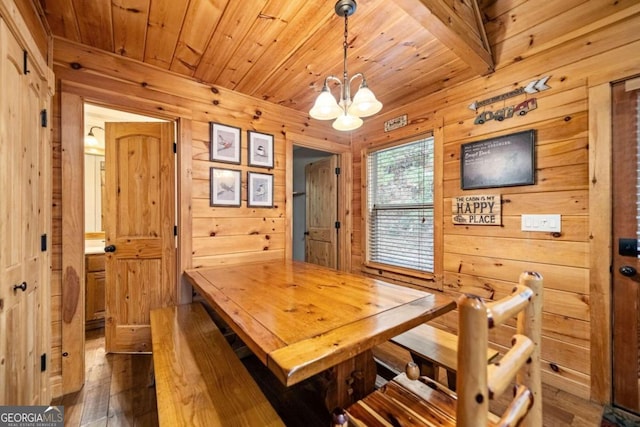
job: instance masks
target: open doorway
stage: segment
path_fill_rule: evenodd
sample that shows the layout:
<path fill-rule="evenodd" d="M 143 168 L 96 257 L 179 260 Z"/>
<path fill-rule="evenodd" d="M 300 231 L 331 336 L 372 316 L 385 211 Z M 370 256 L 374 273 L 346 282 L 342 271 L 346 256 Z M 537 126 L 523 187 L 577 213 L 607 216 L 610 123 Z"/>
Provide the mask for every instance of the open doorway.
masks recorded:
<path fill-rule="evenodd" d="M 293 259 L 314 263 L 338 269 L 338 240 L 337 235 L 339 231 L 337 219 L 338 213 L 338 179 L 337 173 L 338 155 L 323 151 L 294 145 L 293 156 Z"/>
<path fill-rule="evenodd" d="M 105 233 L 106 225 L 109 219 L 106 215 L 106 209 L 109 201 L 107 196 L 116 191 L 110 191 L 107 175 L 108 162 L 114 162 L 113 157 L 106 156 L 105 143 L 109 126 L 122 125 L 126 123 L 138 126 L 143 123 L 155 124 L 169 121 L 97 106 L 85 103 L 83 120 L 84 124 L 84 223 L 85 289 L 84 296 L 85 332 L 94 338 L 98 335 L 104 337 L 105 331 L 105 316 L 107 312 L 107 290 L 111 282 L 108 277 L 109 271 L 105 250 L 109 243 Z M 170 200 L 170 210 L 175 213 L 175 199 Z M 135 146 L 130 144 L 129 152 L 131 157 L 135 152 Z M 170 142 L 175 141 L 174 129 L 169 137 Z M 174 186 L 175 176 L 169 179 Z M 87 365 L 85 369 L 90 370 L 92 366 Z M 176 162 L 172 155 L 170 162 Z M 173 239 L 173 230 L 171 230 L 171 239 Z M 149 167 L 144 165 L 145 170 Z"/>

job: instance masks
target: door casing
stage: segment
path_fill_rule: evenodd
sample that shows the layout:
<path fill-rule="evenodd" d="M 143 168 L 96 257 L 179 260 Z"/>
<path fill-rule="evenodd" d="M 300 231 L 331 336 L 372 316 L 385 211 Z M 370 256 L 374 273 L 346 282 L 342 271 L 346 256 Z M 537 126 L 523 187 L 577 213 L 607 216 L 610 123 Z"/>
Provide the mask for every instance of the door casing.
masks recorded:
<path fill-rule="evenodd" d="M 352 204 L 352 187 L 353 183 L 352 172 L 352 152 L 349 146 L 303 135 L 292 132 L 287 132 L 286 137 L 286 195 L 287 201 L 293 200 L 293 145 L 300 146 L 339 155 L 338 167 L 341 169 L 338 178 L 338 213 L 337 220 L 341 223 L 338 235 L 338 269 L 344 271 L 351 271 Z M 286 206 L 286 216 L 288 223 L 286 227 L 286 259 L 292 259 L 293 253 L 293 203 L 288 202 Z"/>
<path fill-rule="evenodd" d="M 180 142 L 184 138 L 190 139 L 191 120 L 169 114 L 164 115 L 151 107 L 147 109 L 140 105 L 115 104 L 111 98 L 94 89 L 63 80 L 61 84 L 61 143 L 63 153 L 72 156 L 72 167 L 62 171 L 62 196 L 63 204 L 62 221 L 65 227 L 62 244 L 62 272 L 63 276 L 62 291 L 62 375 L 60 389 L 54 388 L 54 396 L 63 395 L 78 391 L 82 388 L 85 380 L 84 349 L 84 299 L 80 297 L 85 292 L 84 273 L 84 228 L 83 224 L 84 198 L 83 162 L 83 137 L 84 122 L 83 103 L 91 103 L 118 110 L 122 110 L 176 122 L 177 128 L 177 161 L 176 188 L 178 189 L 174 203 L 191 199 L 190 189 L 181 184 L 189 178 L 186 172 L 191 168 L 191 148 L 189 143 L 184 148 Z M 175 281 L 178 303 L 187 303 L 191 301 L 190 287 L 185 287 L 181 272 L 190 267 L 191 258 L 183 255 L 190 252 L 189 240 L 183 237 L 189 234 L 190 214 L 189 204 L 180 203 L 177 213 L 178 232 L 177 241 L 176 277 Z M 70 271 L 75 279 L 71 282 L 64 276 Z"/>

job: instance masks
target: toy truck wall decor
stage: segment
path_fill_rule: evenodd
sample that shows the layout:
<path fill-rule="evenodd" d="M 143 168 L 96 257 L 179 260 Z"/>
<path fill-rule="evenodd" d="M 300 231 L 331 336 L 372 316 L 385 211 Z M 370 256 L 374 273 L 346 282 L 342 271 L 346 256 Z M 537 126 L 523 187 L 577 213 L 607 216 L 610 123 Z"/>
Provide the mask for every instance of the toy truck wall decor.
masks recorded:
<path fill-rule="evenodd" d="M 482 124 L 488 121 L 493 120 L 502 121 L 507 118 L 512 118 L 514 115 L 525 116 L 528 112 L 537 108 L 537 102 L 536 98 L 530 98 L 514 106 L 505 107 L 494 112 L 490 111 L 486 111 L 479 114 L 475 119 L 474 124 Z"/>

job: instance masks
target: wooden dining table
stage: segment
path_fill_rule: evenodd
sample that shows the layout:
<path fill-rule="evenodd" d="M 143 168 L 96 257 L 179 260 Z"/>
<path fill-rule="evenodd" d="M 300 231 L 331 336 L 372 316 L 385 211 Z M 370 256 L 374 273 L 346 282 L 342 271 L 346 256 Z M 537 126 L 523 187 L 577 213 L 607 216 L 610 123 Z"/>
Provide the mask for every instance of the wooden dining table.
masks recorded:
<path fill-rule="evenodd" d="M 357 274 L 353 274 L 299 261 L 285 260 L 188 270 L 185 275 L 198 292 L 269 370 L 287 387 L 316 376 L 322 377 L 323 397 L 327 408 L 345 407 L 372 391 L 375 385 L 376 369 L 371 349 L 392 337 L 455 308 L 455 301 L 439 293 L 413 289 Z"/>

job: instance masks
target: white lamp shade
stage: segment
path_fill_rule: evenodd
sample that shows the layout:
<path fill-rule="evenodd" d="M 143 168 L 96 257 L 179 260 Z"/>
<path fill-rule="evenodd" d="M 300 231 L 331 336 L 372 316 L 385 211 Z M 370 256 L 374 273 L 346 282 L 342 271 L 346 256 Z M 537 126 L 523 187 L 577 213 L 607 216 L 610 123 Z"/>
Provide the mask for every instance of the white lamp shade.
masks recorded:
<path fill-rule="evenodd" d="M 321 120 L 331 120 L 337 118 L 343 111 L 340 107 L 331 93 L 328 89 L 323 89 L 317 98 L 309 113 L 314 119 Z"/>
<path fill-rule="evenodd" d="M 377 113 L 382 109 L 382 103 L 378 101 L 372 91 L 367 86 L 361 86 L 354 97 L 351 105 L 348 110 L 350 114 L 360 117 L 367 117 Z"/>
<path fill-rule="evenodd" d="M 94 133 L 90 133 L 84 137 L 85 146 L 97 147 L 99 144 L 98 140 L 97 139 L 93 134 Z"/>
<path fill-rule="evenodd" d="M 346 113 L 348 114 L 343 114 L 339 115 L 332 125 L 333 128 L 340 131 L 350 131 L 358 128 L 363 125 L 363 120 L 356 116 Z"/>

